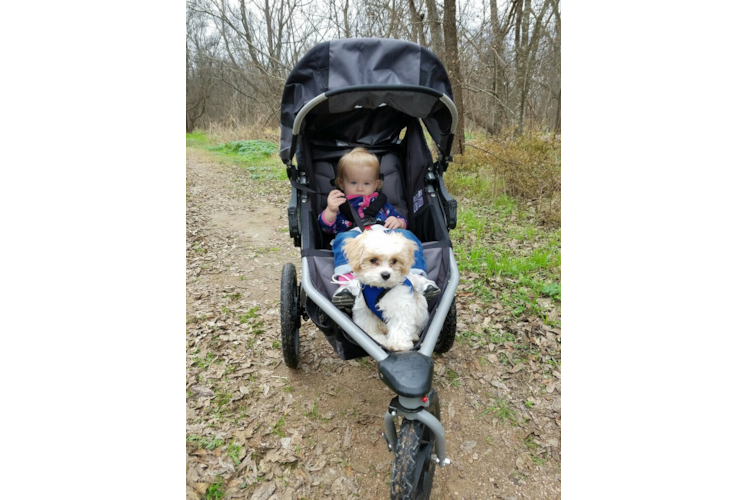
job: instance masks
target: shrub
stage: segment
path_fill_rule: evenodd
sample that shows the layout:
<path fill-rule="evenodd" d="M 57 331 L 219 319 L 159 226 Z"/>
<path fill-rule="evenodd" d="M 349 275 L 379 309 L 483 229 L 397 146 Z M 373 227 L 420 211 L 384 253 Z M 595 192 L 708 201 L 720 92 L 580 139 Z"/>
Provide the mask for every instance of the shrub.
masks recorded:
<path fill-rule="evenodd" d="M 487 137 L 476 136 L 466 143 L 465 154 L 455 156 L 455 164 L 445 177 L 448 189 L 456 194 L 494 201 L 500 198 L 504 194 L 523 202 L 526 207 L 533 209 L 539 222 L 554 226 L 560 225 L 561 178 L 560 141 L 545 137 L 538 133 L 528 133 L 520 137 L 515 137 L 511 135 Z"/>

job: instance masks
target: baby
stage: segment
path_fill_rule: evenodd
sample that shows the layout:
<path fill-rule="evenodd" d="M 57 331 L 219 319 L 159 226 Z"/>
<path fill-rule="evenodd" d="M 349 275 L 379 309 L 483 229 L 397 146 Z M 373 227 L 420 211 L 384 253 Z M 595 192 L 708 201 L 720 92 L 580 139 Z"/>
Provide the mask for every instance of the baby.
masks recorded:
<path fill-rule="evenodd" d="M 354 211 L 364 220 L 366 210 L 380 194 L 379 163 L 377 157 L 360 146 L 343 155 L 339 161 L 336 184 L 339 189 L 332 190 L 329 194 L 326 208 L 317 218 L 323 232 L 336 235 L 332 243 L 335 267 L 333 281 L 341 285 L 332 297 L 333 304 L 339 308 L 352 307 L 359 292 L 359 283 L 352 274 L 350 265 L 342 249 L 345 241 L 362 233 L 354 222 L 347 219 L 339 209 L 347 200 Z M 406 230 L 407 221 L 386 201 L 373 217 L 383 228 L 396 231 L 417 244 L 418 248 L 409 278 L 415 290 L 423 293 L 426 299 L 430 300 L 438 295 L 441 291 L 432 280 L 427 279 L 426 266 L 421 243 L 411 232 Z M 372 226 L 375 230 L 379 226 Z"/>

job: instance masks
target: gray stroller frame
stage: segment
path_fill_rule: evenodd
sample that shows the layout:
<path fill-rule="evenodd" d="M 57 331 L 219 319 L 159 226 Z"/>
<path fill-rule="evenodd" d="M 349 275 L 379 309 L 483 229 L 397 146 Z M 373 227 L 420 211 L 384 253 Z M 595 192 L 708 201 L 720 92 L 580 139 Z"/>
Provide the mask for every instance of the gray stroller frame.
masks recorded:
<path fill-rule="evenodd" d="M 316 45 L 296 64 L 286 83 L 281 106 L 281 154 L 293 189 L 288 210 L 290 235 L 301 250 L 301 286 L 297 286 L 295 265 L 288 263 L 283 267 L 281 287 L 281 330 L 285 364 L 295 369 L 299 362 L 299 330 L 301 318 L 312 319 L 343 360 L 369 355 L 377 361 L 379 378 L 396 393 L 384 415 L 384 438 L 389 450 L 395 454 L 391 498 L 429 498 L 436 465 L 448 466 L 445 432 L 440 420 L 439 396 L 432 387 L 434 365 L 432 353 L 449 351 L 455 336 L 456 311 L 454 298 L 460 277 L 447 232 L 456 226 L 456 203 L 445 188 L 442 176 L 447 167 L 458 115 L 451 98 L 451 86 L 444 67 L 434 54 L 413 42 L 387 39 L 340 39 Z M 328 282 L 332 274 L 332 253 L 329 249 L 330 237 L 321 234 L 315 217 L 324 209 L 339 157 L 354 146 L 364 146 L 380 158 L 383 190 L 397 210 L 408 219 L 408 226 L 423 242 L 429 276 L 443 289 L 441 296 L 429 302 L 430 319 L 412 351 L 389 352 L 360 329 L 346 312 L 340 310 L 329 300 L 336 287 Z M 439 150 L 438 160 L 433 162 L 423 131 L 424 125 Z M 396 417 L 403 417 L 399 437 L 395 425 Z"/>

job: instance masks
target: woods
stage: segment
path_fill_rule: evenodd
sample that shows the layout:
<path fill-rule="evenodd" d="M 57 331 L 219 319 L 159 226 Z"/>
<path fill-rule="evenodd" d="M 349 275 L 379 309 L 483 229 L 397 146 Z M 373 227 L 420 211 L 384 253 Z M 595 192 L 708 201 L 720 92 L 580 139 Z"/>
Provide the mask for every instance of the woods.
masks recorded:
<path fill-rule="evenodd" d="M 561 63 L 561 17 L 559 0 L 492 0 L 476 3 L 429 0 L 188 0 L 186 16 L 186 132 L 213 124 L 228 126 L 245 125 L 278 126 L 279 106 L 285 80 L 292 67 L 310 48 L 321 41 L 347 37 L 376 37 L 406 39 L 429 48 L 441 58 L 449 72 L 456 104 L 461 116 L 454 153 L 464 152 L 464 130 L 481 130 L 491 135 L 510 132 L 518 136 L 529 130 L 560 133 Z"/>

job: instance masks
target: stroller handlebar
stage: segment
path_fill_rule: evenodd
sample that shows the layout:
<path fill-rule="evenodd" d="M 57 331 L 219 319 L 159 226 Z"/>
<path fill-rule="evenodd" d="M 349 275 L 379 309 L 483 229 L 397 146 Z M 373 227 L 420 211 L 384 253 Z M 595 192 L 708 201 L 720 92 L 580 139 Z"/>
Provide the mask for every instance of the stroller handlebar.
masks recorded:
<path fill-rule="evenodd" d="M 359 92 L 374 92 L 379 91 L 402 92 L 417 92 L 430 95 L 436 98 L 444 104 L 449 111 L 451 116 L 450 131 L 452 135 L 456 132 L 457 126 L 458 114 L 457 109 L 453 101 L 447 95 L 428 87 L 413 85 L 357 85 L 333 90 L 318 95 L 305 104 L 298 112 L 295 117 L 292 129 L 292 140 L 290 149 L 286 152 L 284 150 L 281 154 L 285 163 L 290 164 L 294 153 L 296 149 L 296 142 L 302 126 L 307 115 L 316 106 L 332 97 L 346 93 Z"/>

